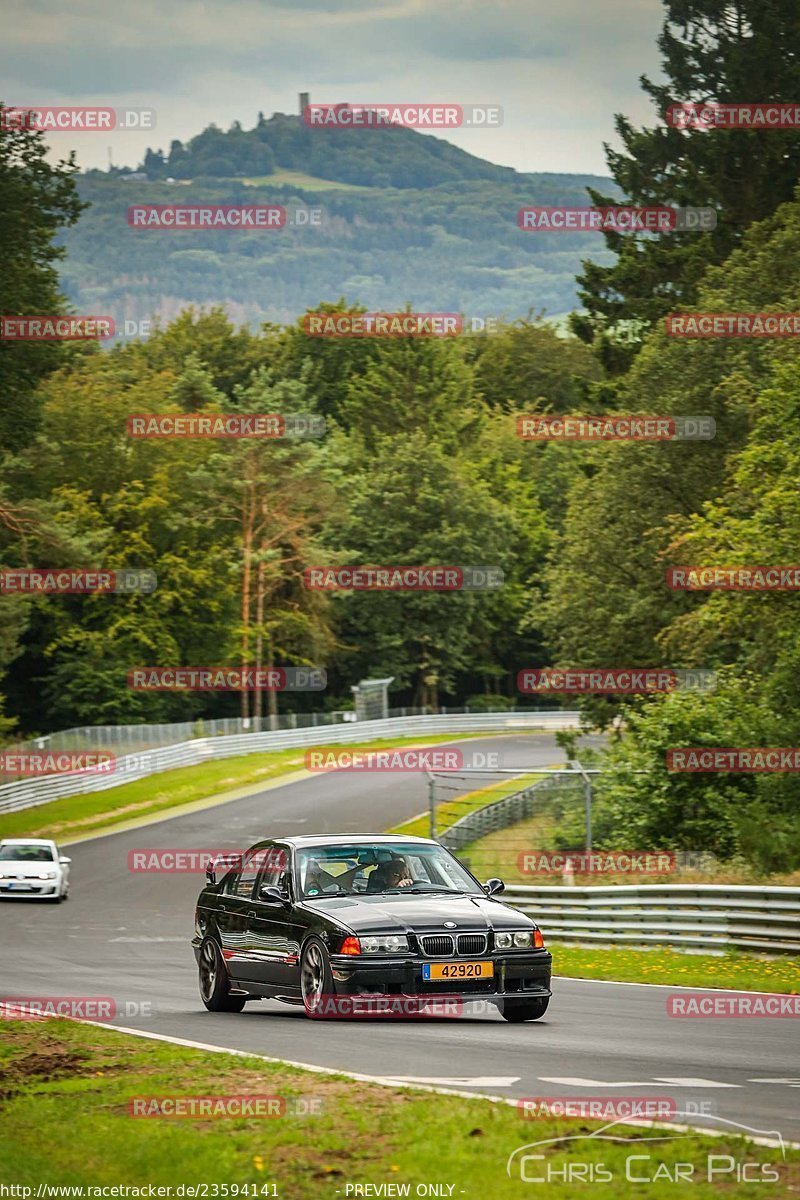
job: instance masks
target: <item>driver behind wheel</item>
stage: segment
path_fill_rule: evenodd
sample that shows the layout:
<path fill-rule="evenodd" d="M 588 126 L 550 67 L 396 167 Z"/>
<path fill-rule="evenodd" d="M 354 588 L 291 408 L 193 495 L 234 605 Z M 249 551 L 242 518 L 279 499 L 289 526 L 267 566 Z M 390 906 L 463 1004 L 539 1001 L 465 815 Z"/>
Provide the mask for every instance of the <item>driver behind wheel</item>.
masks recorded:
<path fill-rule="evenodd" d="M 388 861 L 380 863 L 370 875 L 367 886 L 367 892 L 381 891 L 393 888 L 401 888 L 410 886 L 413 882 L 406 860 L 401 856 L 395 856 Z"/>

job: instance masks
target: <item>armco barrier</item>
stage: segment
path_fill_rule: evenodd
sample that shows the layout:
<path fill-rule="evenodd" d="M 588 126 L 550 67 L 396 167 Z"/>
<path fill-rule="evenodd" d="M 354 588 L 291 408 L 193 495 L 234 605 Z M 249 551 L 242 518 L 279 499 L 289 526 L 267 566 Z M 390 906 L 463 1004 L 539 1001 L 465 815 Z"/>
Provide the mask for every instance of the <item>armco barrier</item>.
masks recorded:
<path fill-rule="evenodd" d="M 800 953 L 800 888 L 721 885 L 644 884 L 634 885 L 578 887 L 508 885 L 501 899 L 536 919 L 547 940 L 593 944 L 662 945 L 722 952 L 730 948 L 769 953 Z"/>
<path fill-rule="evenodd" d="M 571 711 L 550 710 L 530 713 L 472 713 L 402 717 L 282 731 L 202 738 L 119 757 L 113 773 L 54 775 L 17 781 L 0 786 L 0 813 L 16 811 L 74 795 L 102 791 L 170 769 L 198 764 L 209 760 L 266 751 L 387 738 L 480 732 L 520 732 L 531 729 L 570 729 L 579 727 L 579 713 Z"/>
<path fill-rule="evenodd" d="M 468 814 L 437 835 L 437 840 L 453 853 L 457 853 L 472 842 L 491 833 L 518 823 L 533 815 L 537 802 L 546 794 L 558 789 L 562 795 L 566 789 L 582 796 L 582 783 L 574 777 L 555 775 L 531 785 L 527 788 L 487 805 Z"/>

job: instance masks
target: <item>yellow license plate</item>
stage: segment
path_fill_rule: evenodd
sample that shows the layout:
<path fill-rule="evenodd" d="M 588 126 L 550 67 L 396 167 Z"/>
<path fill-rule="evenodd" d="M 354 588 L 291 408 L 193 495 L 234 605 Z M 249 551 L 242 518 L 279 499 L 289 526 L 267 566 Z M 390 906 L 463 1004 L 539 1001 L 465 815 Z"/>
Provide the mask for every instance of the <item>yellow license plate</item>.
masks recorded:
<path fill-rule="evenodd" d="M 424 981 L 454 981 L 480 979 L 493 977 L 494 971 L 493 961 L 470 961 L 468 962 L 435 962 L 423 964 L 422 977 Z"/>

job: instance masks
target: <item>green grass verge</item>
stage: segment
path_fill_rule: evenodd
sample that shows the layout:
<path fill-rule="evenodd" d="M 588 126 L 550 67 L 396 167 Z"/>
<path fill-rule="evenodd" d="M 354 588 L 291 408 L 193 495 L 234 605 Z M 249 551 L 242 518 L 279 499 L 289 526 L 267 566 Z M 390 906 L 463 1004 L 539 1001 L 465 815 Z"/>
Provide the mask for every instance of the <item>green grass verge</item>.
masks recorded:
<path fill-rule="evenodd" d="M 454 800 L 437 803 L 437 833 L 441 833 L 466 815 L 521 790 L 544 777 L 538 774 L 530 774 L 514 777 L 461 796 Z M 387 832 L 411 836 L 429 837 L 430 818 L 427 812 L 418 815 L 391 828 Z"/>
<path fill-rule="evenodd" d="M 580 846 L 583 833 L 583 800 L 580 796 L 566 803 L 549 798 L 542 800 L 540 809 L 531 817 L 512 826 L 496 831 L 465 847 L 459 856 L 469 859 L 485 877 L 498 876 L 510 884 L 563 885 L 561 874 L 533 876 L 520 870 L 519 858 L 522 853 L 541 850 L 563 852 L 559 846 L 559 834 L 563 837 L 566 827 L 570 832 L 569 846 Z M 714 883 L 734 885 L 800 886 L 800 872 L 766 875 L 734 865 L 719 862 L 713 871 L 678 869 L 666 875 L 635 875 L 620 873 L 574 875 L 575 886 L 681 883 L 691 884 Z"/>
<path fill-rule="evenodd" d="M 77 795 L 18 812 L 0 815 L 0 837 L 48 837 L 63 841 L 105 831 L 123 823 L 149 817 L 253 784 L 265 783 L 304 769 L 304 756 L 307 750 L 377 749 L 411 745 L 418 746 L 466 739 L 486 734 L 432 736 L 423 738 L 401 738 L 272 751 L 222 759 L 203 764 L 163 772 L 104 791 Z"/>
<path fill-rule="evenodd" d="M 263 1062 L 137 1039 L 115 1031 L 59 1020 L 40 1022 L 2 1022 L 0 1029 L 1 1115 L 0 1180 L 36 1190 L 39 1184 L 86 1187 L 207 1185 L 209 1197 L 215 1187 L 237 1185 L 239 1196 L 277 1196 L 290 1200 L 345 1197 L 348 1184 L 408 1184 L 412 1197 L 419 1183 L 446 1185 L 442 1195 L 503 1198 L 521 1196 L 528 1188 L 505 1174 L 508 1154 L 529 1142 L 592 1132 L 601 1124 L 580 1119 L 522 1118 L 514 1107 L 479 1100 L 379 1087 Z M 696 1200 L 730 1196 L 764 1196 L 764 1184 L 735 1185 L 730 1174 L 710 1183 L 705 1180 L 707 1154 L 730 1155 L 737 1161 L 771 1164 L 779 1178 L 769 1195 L 788 1195 L 800 1180 L 800 1153 L 755 1146 L 727 1133 L 718 1138 L 694 1134 L 647 1145 L 654 1132 L 629 1126 L 623 1132 L 634 1144 L 583 1142 L 543 1147 L 546 1161 L 533 1164 L 536 1174 L 564 1167 L 569 1162 L 603 1163 L 613 1180 L 593 1183 L 590 1194 L 598 1200 L 645 1195 L 651 1200 L 675 1200 L 676 1188 L 671 1180 L 632 1186 L 624 1181 L 627 1155 L 651 1154 L 650 1163 L 636 1162 L 640 1176 L 646 1166 L 653 1175 L 658 1164 L 693 1163 L 699 1176 L 690 1191 Z M 138 1118 L 129 1116 L 129 1102 L 137 1097 L 283 1096 L 287 1113 L 274 1118 Z M 551 1183 L 548 1194 L 575 1196 L 575 1184 Z M 537 1041 L 537 1027 L 529 1029 L 532 1044 Z"/>
<path fill-rule="evenodd" d="M 788 993 L 800 993 L 800 958 L 793 956 L 766 958 L 746 953 L 727 953 L 723 956 L 689 953 L 658 947 L 643 949 L 623 946 L 609 949 L 576 947 L 567 943 L 551 946 L 556 974 L 601 980 Z M 520 852 L 552 845 L 559 822 L 547 802 L 540 813 L 513 826 L 495 832 L 463 848 L 457 855 L 481 881 L 496 876 L 511 884 L 562 885 L 562 878 L 533 877 L 520 871 L 517 862 Z M 535 781 L 537 776 L 531 775 L 480 790 L 437 807 L 438 830 L 444 830 L 461 817 Z M 658 877 L 619 876 L 576 876 L 576 885 L 665 881 Z M 427 813 L 393 828 L 391 832 L 428 836 L 428 817 Z M 669 882 L 713 882 L 713 878 L 693 872 L 670 874 Z"/>
<path fill-rule="evenodd" d="M 680 952 L 667 948 L 637 949 L 626 947 L 607 949 L 582 947 L 565 944 L 551 944 L 548 940 L 548 947 L 554 955 L 555 974 L 589 979 L 731 989 L 800 994 L 800 958 L 795 956 L 768 958 L 733 952 L 720 956 Z"/>

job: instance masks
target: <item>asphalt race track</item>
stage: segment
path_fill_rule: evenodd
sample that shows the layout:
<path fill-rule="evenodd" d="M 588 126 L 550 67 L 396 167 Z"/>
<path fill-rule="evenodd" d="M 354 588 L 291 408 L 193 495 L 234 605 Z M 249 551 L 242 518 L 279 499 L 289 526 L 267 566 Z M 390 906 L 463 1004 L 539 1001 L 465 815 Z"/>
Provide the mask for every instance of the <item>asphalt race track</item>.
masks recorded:
<path fill-rule="evenodd" d="M 262 837 L 311 832 L 377 832 L 427 807 L 425 776 L 336 772 L 271 789 L 258 795 L 130 831 L 95 838 L 71 846 L 73 894 L 60 906 L 32 901 L 3 900 L 0 904 L 0 997 L 111 996 L 118 1002 L 117 1024 L 184 1039 L 384 1078 L 410 1079 L 506 1097 L 628 1095 L 675 1098 L 679 1109 L 693 1113 L 699 1108 L 752 1129 L 800 1143 L 800 1047 L 791 1019 L 677 1019 L 666 1016 L 665 999 L 674 989 L 555 978 L 550 1010 L 542 1022 L 510 1026 L 494 1010 L 471 1017 L 310 1022 L 299 1009 L 267 1001 L 250 1004 L 242 1014 L 210 1014 L 200 1004 L 191 944 L 194 901 L 204 879 L 198 874 L 134 874 L 127 869 L 128 852 L 141 848 L 246 846 Z M 501 766 L 544 766 L 564 759 L 550 734 L 472 740 L 461 745 L 501 752 Z M 691 1116 L 687 1123 L 709 1124 Z"/>

